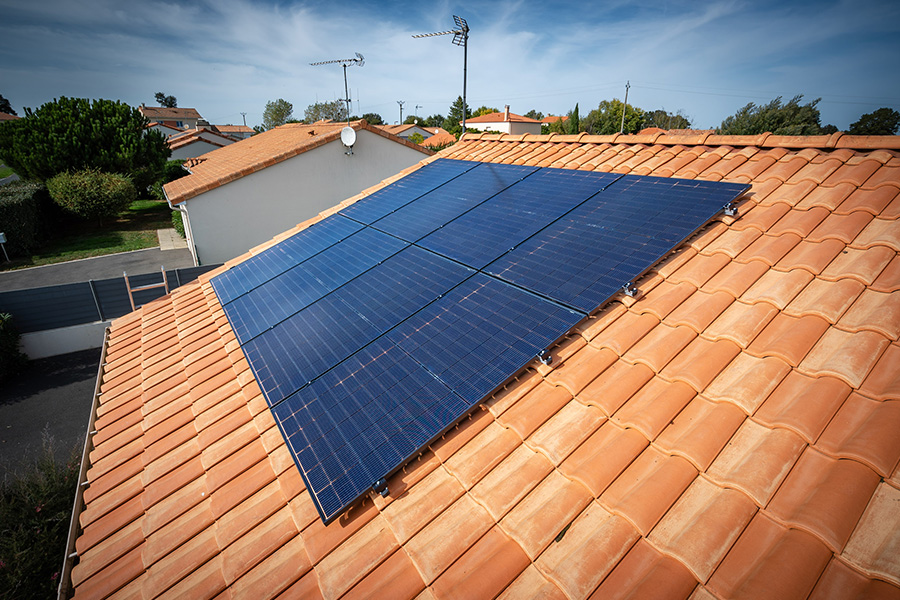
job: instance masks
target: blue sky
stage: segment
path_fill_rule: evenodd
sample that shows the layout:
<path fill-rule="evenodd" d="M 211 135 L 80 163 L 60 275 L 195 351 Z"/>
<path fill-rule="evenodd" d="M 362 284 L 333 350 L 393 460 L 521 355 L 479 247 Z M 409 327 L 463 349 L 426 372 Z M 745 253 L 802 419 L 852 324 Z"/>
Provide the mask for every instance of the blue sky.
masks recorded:
<path fill-rule="evenodd" d="M 279 2 L 268 0 L 226 0 L 187 2 L 152 0 L 39 0 L 32 2 L 0 0 L 0 92 L 21 115 L 23 106 L 35 108 L 59 96 L 118 99 L 133 105 L 154 103 L 155 91 L 176 95 L 180 106 L 195 108 L 213 124 L 239 124 L 245 111 L 248 125 L 259 124 L 266 101 L 281 98 L 291 102 L 299 119 L 309 103 L 343 97 L 343 80 L 340 65 L 311 67 L 309 62 L 365 55 L 366 66 L 348 68 L 354 113 L 376 112 L 392 123 L 399 118 L 398 100 L 404 100 L 404 115 L 446 114 L 450 103 L 461 93 L 463 56 L 449 36 L 414 40 L 412 34 L 451 29 L 454 13 L 466 18 L 471 29 L 468 62 L 468 99 L 471 107 L 508 105 L 519 115 L 533 108 L 547 114 L 565 113 L 578 103 L 582 115 L 605 99 L 624 98 L 625 83 L 630 80 L 629 103 L 642 108 L 684 112 L 697 128 L 714 127 L 745 104 L 804 94 L 804 102 L 819 97 L 822 121 L 845 129 L 862 114 L 886 105 L 900 111 L 900 2 L 863 0 L 802 2 L 764 0 L 551 2 L 532 0 L 501 2 Z"/>

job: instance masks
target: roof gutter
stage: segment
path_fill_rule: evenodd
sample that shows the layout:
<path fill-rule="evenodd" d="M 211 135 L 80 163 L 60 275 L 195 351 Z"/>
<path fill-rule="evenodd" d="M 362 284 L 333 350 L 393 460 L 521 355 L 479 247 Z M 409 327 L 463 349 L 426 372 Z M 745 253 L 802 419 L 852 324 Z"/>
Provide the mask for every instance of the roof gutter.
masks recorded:
<path fill-rule="evenodd" d="M 109 333 L 109 327 L 105 328 L 93 399 L 83 450 L 77 486 L 67 540 L 64 562 L 61 572 L 60 581 L 58 589 L 58 600 L 67 600 L 72 594 L 71 572 L 78 554 L 75 548 L 75 544 L 80 528 L 80 515 L 84 507 L 83 493 L 88 484 L 86 476 L 89 465 L 89 455 L 93 446 L 92 441 L 93 435 L 97 433 L 94 429 L 99 403 L 100 387 L 107 354 Z"/>

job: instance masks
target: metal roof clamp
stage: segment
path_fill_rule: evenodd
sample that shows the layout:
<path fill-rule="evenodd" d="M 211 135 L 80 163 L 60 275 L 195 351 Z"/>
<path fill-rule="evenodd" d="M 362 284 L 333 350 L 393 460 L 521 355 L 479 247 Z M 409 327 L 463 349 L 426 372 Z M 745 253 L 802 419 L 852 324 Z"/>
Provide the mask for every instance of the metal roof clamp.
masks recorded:
<path fill-rule="evenodd" d="M 389 493 L 387 482 L 385 478 L 381 478 L 375 482 L 372 486 L 373 490 L 378 493 L 383 497 L 386 497 Z"/>
<path fill-rule="evenodd" d="M 737 216 L 737 209 L 734 202 L 729 202 L 723 207 L 724 213 L 727 216 L 733 217 Z"/>
<path fill-rule="evenodd" d="M 552 363 L 552 357 L 547 349 L 543 349 L 536 356 L 541 363 L 548 366 Z"/>
<path fill-rule="evenodd" d="M 638 291 L 636 287 L 634 286 L 633 282 L 627 282 L 622 286 L 622 290 L 626 296 L 631 297 L 635 297 Z"/>

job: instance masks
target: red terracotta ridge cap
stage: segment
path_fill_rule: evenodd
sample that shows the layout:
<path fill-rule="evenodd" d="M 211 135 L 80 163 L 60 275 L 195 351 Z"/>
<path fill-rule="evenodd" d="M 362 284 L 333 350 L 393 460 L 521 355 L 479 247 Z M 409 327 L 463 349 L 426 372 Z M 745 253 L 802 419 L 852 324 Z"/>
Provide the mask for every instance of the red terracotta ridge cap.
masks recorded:
<path fill-rule="evenodd" d="M 900 150 L 900 135 L 884 136 L 864 135 L 866 136 L 844 134 L 838 131 L 832 148 L 841 148 L 865 150 Z"/>

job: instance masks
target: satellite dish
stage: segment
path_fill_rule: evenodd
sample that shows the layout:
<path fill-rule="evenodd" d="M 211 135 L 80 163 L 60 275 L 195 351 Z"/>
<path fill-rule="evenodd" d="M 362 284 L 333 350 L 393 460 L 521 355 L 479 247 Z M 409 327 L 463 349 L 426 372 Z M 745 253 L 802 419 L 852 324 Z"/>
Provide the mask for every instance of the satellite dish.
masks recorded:
<path fill-rule="evenodd" d="M 340 135 L 342 144 L 351 149 L 355 143 L 356 139 L 356 131 L 351 127 L 347 126 L 342 129 Z"/>

